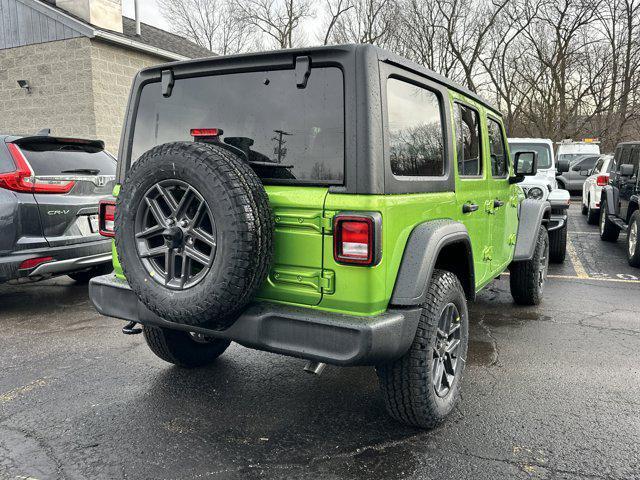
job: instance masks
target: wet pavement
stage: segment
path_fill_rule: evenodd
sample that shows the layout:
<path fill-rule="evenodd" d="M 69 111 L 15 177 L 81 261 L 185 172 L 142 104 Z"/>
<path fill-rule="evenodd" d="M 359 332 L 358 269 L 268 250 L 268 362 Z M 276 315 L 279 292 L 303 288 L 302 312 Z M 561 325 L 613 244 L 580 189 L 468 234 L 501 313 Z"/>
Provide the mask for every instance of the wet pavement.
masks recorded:
<path fill-rule="evenodd" d="M 640 477 L 640 271 L 626 265 L 623 235 L 616 245 L 600 242 L 596 227 L 587 225 L 575 204 L 570 211 L 569 257 L 563 266 L 552 266 L 544 302 L 538 307 L 517 307 L 512 304 L 506 275 L 489 286 L 471 307 L 470 349 L 461 403 L 448 421 L 434 431 L 421 431 L 400 425 L 387 417 L 373 369 L 327 367 L 320 378 L 303 373 L 303 361 L 232 346 L 213 367 L 185 372 L 153 357 L 141 336 L 126 337 L 119 333 L 122 323 L 98 316 L 87 299 L 87 290 L 64 277 L 39 284 L 1 287 L 0 334 L 0 479 L 118 479 L 241 479 L 263 478 L 330 479 L 408 478 L 459 479 L 631 479 Z"/>

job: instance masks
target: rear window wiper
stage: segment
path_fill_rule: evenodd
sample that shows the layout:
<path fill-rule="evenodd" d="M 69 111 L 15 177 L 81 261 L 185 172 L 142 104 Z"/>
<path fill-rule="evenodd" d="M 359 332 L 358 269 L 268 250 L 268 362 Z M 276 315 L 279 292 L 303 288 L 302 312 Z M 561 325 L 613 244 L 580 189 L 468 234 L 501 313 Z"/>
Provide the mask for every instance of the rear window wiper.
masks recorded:
<path fill-rule="evenodd" d="M 98 175 L 101 171 L 98 169 L 78 168 L 80 169 L 74 169 L 64 170 L 60 173 L 70 173 L 81 174 L 94 175 Z"/>

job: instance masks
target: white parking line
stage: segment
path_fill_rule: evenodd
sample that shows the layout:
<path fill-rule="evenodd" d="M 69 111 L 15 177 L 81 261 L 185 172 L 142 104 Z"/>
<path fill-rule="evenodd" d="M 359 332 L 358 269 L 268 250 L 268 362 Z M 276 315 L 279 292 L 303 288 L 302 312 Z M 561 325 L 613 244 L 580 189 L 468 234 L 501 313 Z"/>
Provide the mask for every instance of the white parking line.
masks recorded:
<path fill-rule="evenodd" d="M 599 232 L 595 231 L 568 231 L 567 233 L 570 235 L 582 234 L 593 235 L 599 235 Z"/>
<path fill-rule="evenodd" d="M 639 284 L 640 280 L 625 279 L 617 278 L 593 277 L 583 277 L 568 275 L 560 275 L 550 274 L 546 277 L 557 279 L 577 280 L 598 281 L 603 282 L 626 283 L 630 283 Z"/>

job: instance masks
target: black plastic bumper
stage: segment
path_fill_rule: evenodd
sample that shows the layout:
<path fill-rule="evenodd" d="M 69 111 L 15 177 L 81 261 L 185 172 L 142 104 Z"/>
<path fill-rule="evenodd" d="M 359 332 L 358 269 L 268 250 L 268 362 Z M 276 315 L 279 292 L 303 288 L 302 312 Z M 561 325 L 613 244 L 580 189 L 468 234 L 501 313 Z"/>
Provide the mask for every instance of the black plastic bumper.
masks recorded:
<path fill-rule="evenodd" d="M 55 275 L 60 275 L 80 270 L 103 263 L 111 263 L 111 240 L 102 238 L 100 240 L 54 247 L 47 247 L 25 250 L 18 250 L 8 255 L 0 257 L 0 283 L 13 280 L 17 280 L 45 278 Z M 46 268 L 37 267 L 29 270 L 23 270 L 19 269 L 20 264 L 26 260 L 50 255 L 54 259 L 46 264 Z"/>
<path fill-rule="evenodd" d="M 248 347 L 342 366 L 359 365 L 375 365 L 398 358 L 406 352 L 413 341 L 421 312 L 420 308 L 390 309 L 380 315 L 358 317 L 327 312 L 309 308 L 296 307 L 266 302 L 256 302 L 250 305 L 231 326 L 224 330 L 215 330 L 178 324 L 162 319 L 149 310 L 139 301 L 126 282 L 116 278 L 114 274 L 92 278 L 89 287 L 89 295 L 96 308 L 101 314 L 143 324 L 203 333 L 209 336 L 228 339 Z"/>

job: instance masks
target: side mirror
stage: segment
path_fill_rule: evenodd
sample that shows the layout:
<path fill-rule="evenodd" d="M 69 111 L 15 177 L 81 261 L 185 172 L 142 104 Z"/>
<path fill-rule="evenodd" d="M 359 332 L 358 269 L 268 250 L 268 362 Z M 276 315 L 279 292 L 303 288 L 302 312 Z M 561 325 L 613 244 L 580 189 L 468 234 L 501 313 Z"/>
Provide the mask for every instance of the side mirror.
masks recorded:
<path fill-rule="evenodd" d="M 560 175 L 569 171 L 570 167 L 570 163 L 569 160 L 563 160 L 565 159 L 561 160 L 558 160 L 556 169 L 557 173 L 557 175 Z"/>
<path fill-rule="evenodd" d="M 538 153 L 533 151 L 521 151 L 515 153 L 514 160 L 514 170 L 515 176 L 509 179 L 509 183 L 518 183 L 525 179 L 523 178 L 528 175 L 535 175 L 537 171 L 538 157 Z"/>
<path fill-rule="evenodd" d="M 625 177 L 629 177 L 633 176 L 634 170 L 635 168 L 633 164 L 624 164 L 620 166 L 618 171 L 620 176 Z"/>

